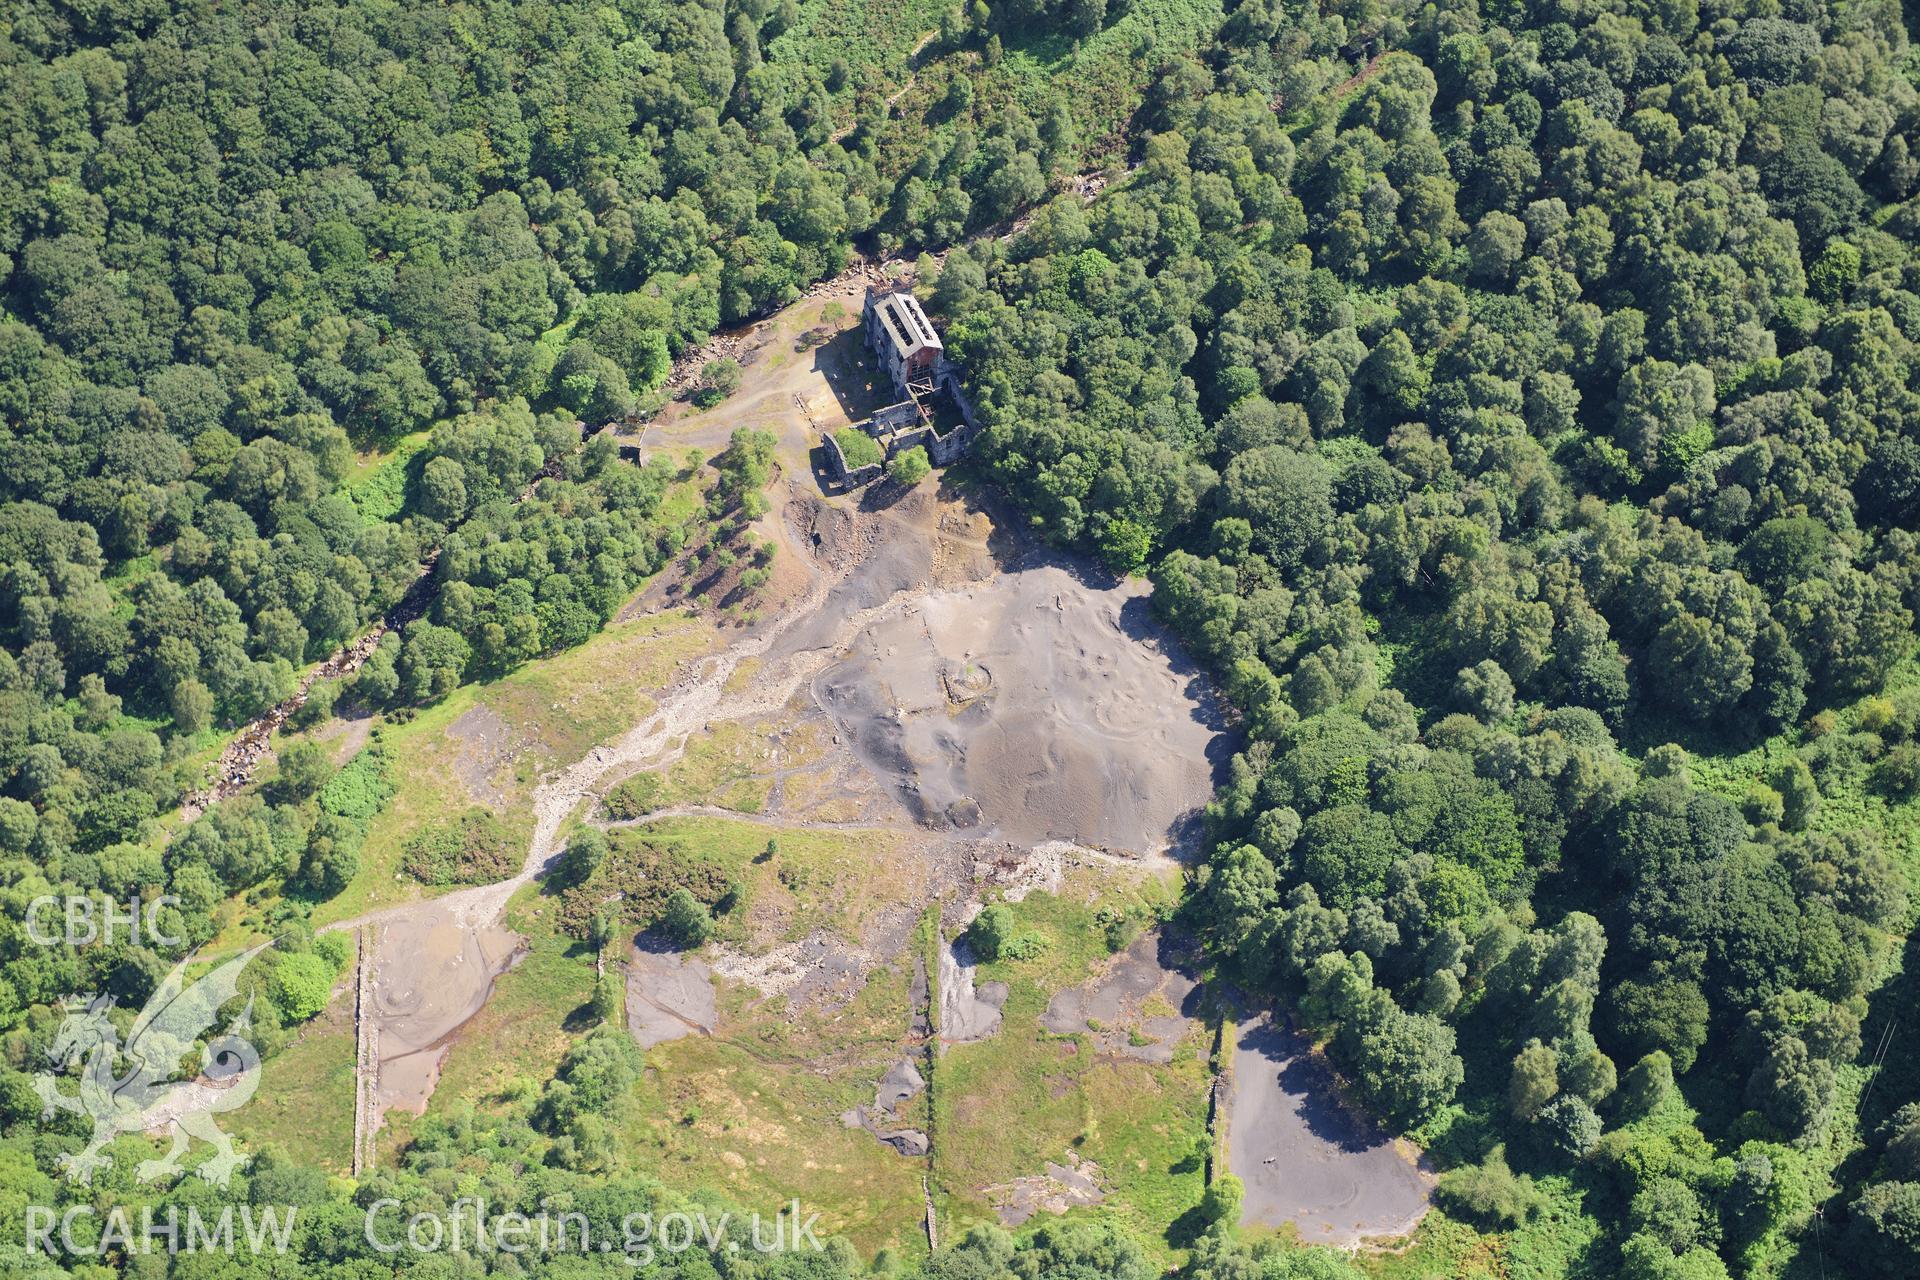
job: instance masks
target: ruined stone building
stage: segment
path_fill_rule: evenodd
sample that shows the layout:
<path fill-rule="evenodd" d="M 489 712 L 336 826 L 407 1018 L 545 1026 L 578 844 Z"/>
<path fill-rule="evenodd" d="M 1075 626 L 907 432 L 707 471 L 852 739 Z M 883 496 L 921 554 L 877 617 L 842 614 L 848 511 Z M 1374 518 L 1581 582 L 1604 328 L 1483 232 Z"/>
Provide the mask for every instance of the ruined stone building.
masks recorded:
<path fill-rule="evenodd" d="M 904 285 L 868 289 L 865 312 L 868 343 L 904 400 L 933 393 L 936 373 L 944 360 L 944 346 L 917 298 Z"/>
<path fill-rule="evenodd" d="M 978 431 L 974 410 L 959 382 L 958 370 L 947 360 L 942 340 L 919 302 L 906 284 L 892 283 L 868 288 L 864 316 L 867 344 L 901 400 L 880 409 L 855 426 L 878 442 L 886 458 L 909 448 L 924 447 L 932 464 L 943 467 L 960 458 Z M 837 442 L 829 434 L 823 441 L 834 476 L 848 486 L 866 482 L 881 471 L 878 465 L 850 469 Z"/>

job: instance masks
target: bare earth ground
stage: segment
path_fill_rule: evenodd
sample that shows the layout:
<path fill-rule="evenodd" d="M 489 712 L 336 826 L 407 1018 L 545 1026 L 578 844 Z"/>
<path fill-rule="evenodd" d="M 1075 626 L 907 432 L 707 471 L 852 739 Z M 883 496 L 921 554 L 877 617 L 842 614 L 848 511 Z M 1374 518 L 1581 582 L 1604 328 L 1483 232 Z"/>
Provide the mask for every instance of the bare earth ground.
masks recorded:
<path fill-rule="evenodd" d="M 819 850 L 775 864 L 828 877 L 808 884 L 760 869 L 729 939 L 695 959 L 636 949 L 626 959 L 628 1027 L 648 1050 L 649 1073 L 622 1131 L 659 1174 L 750 1196 L 835 1192 L 839 1228 L 867 1246 L 912 1238 L 919 1212 L 926 1098 L 899 1068 L 929 1036 L 972 1055 L 998 1053 L 995 1037 L 1013 1037 L 1025 1064 L 1057 1059 L 1072 1070 L 1038 1086 L 1041 1109 L 1092 1114 L 1150 1074 L 1152 1095 L 1196 1092 L 1194 981 L 1156 931 L 1104 966 L 1088 965 L 1043 989 L 980 981 L 956 933 L 987 895 L 1059 894 L 1063 883 L 1123 885 L 1174 866 L 1232 746 L 1208 684 L 1151 619 L 1144 590 L 1004 532 L 986 505 L 928 481 L 905 495 L 883 486 L 850 496 L 823 496 L 810 457 L 819 431 L 864 414 L 876 398 L 857 355 L 858 288 L 850 288 L 837 318 L 815 297 L 750 331 L 743 391 L 707 414 L 674 408 L 645 430 L 648 449 L 714 451 L 741 424 L 776 430 L 782 470 L 757 536 L 777 543 L 776 572 L 750 621 L 682 662 L 622 730 L 565 755 L 531 787 L 530 835 L 520 873 L 502 882 L 384 908 L 333 927 L 376 924 L 377 1097 L 382 1108 L 425 1109 L 447 1052 L 516 957 L 518 938 L 501 924 L 508 900 L 549 866 L 576 822 L 603 821 L 605 794 L 639 772 L 661 779 L 662 808 L 629 824 L 703 840 L 820 837 L 850 861 Z M 1372 1195 L 1373 1157 L 1308 1126 L 1275 1126 L 1256 1063 L 1246 1064 L 1234 1118 L 1234 1158 L 1356 1191 L 1329 1209 L 1373 1231 L 1403 1230 L 1422 1185 Z M 1111 1189 L 1156 1184 L 1148 1165 L 1104 1171 L 1047 1130 L 995 1157 L 962 1159 L 956 1196 L 1009 1222 L 1116 1199 Z M 497 716 L 475 709 L 448 729 L 472 748 L 460 779 L 477 801 L 506 776 L 515 751 Z M 1112 1151 L 1179 1146 L 1163 1108 L 1140 1123 L 1114 1112 Z M 943 925 L 930 975 L 915 929 L 931 907 Z M 656 582 L 623 617 L 676 608 L 673 590 Z M 994 1098 L 943 1100 L 956 1118 L 992 1115 Z M 1122 1210 L 1164 1224 L 1185 1207 L 1140 1202 Z M 840 334 L 800 352 L 794 339 L 824 326 Z M 1273 1196 L 1236 1163 L 1249 1182 L 1249 1214 Z"/>
<path fill-rule="evenodd" d="M 691 1034 L 711 1035 L 717 1022 L 716 998 L 710 968 L 698 958 L 636 945 L 629 956 L 626 1011 L 629 1029 L 643 1049 Z"/>
<path fill-rule="evenodd" d="M 1064 1163 L 1046 1162 L 1042 1174 L 1022 1176 L 1008 1183 L 987 1188 L 986 1192 L 1000 1206 L 998 1211 L 1002 1226 L 1017 1227 L 1041 1212 L 1062 1214 L 1073 1208 L 1100 1204 L 1106 1197 L 1098 1166 L 1068 1151 Z"/>
<path fill-rule="evenodd" d="M 441 1061 L 452 1036 L 482 1008 L 495 980 L 515 958 L 518 937 L 497 924 L 463 916 L 457 904 L 445 901 L 400 914 L 381 928 L 375 964 L 379 979 L 373 991 L 379 1038 L 378 1094 L 381 1107 L 423 1111 L 438 1079 Z"/>
<path fill-rule="evenodd" d="M 496 808 L 506 802 L 507 792 L 497 775 L 513 759 L 513 737 L 511 728 L 497 710 L 487 704 L 476 704 L 457 718 L 445 732 L 463 748 L 456 757 L 455 769 L 468 794 L 476 804 Z"/>
<path fill-rule="evenodd" d="M 1094 1034 L 1103 1051 L 1161 1064 L 1171 1062 L 1175 1047 L 1200 1019 L 1200 986 L 1191 969 L 1197 958 L 1163 932 L 1153 930 L 1136 940 L 1101 977 L 1081 987 L 1065 989 L 1054 996 L 1041 1020 L 1046 1029 L 1057 1034 Z"/>
<path fill-rule="evenodd" d="M 349 718 L 341 718 L 330 721 L 313 735 L 315 741 L 322 742 L 327 746 L 330 758 L 336 766 L 343 764 L 366 745 L 374 724 L 374 716 L 366 713 Z"/>
<path fill-rule="evenodd" d="M 1404 1235 L 1413 1229 L 1427 1209 L 1432 1176 L 1403 1143 L 1392 1140 L 1342 1107 L 1332 1080 L 1303 1037 L 1277 1026 L 1265 1015 L 1242 1024 L 1234 1050 L 1228 1157 L 1229 1169 L 1245 1182 L 1242 1225 L 1272 1227 L 1291 1223 L 1306 1243 L 1349 1246 L 1370 1238 Z"/>

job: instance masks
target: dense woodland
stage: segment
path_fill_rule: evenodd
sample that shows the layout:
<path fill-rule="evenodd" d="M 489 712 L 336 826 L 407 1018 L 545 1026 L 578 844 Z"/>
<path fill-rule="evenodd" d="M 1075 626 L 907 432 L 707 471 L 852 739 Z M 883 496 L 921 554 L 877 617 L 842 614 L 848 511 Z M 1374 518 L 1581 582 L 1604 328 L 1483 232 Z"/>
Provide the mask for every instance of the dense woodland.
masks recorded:
<path fill-rule="evenodd" d="M 337 772 L 317 753 L 288 753 L 273 780 L 175 831 L 165 822 L 222 739 L 431 573 L 432 605 L 305 714 L 348 700 L 396 713 L 589 638 L 691 534 L 663 503 L 679 472 L 627 463 L 577 429 L 652 403 L 674 355 L 871 250 L 955 247 L 929 297 L 988 423 L 976 468 L 1024 504 L 1037 532 L 1153 580 L 1155 605 L 1214 669 L 1246 725 L 1188 913 L 1222 978 L 1292 1009 L 1381 1118 L 1433 1150 L 1446 1214 L 1501 1237 L 1508 1274 L 1639 1279 L 1920 1274 L 1920 1070 L 1904 1060 L 1920 805 L 1920 388 L 1913 385 L 1920 328 L 1920 93 L 1900 7 L 1796 0 L 1518 3 L 1240 0 L 1190 47 L 1147 39 L 1118 151 L 1072 94 L 974 96 L 1009 47 L 1094 38 L 1152 3 L 979 3 L 944 14 L 926 53 L 939 97 L 901 131 L 872 68 L 815 54 L 806 4 L 28 4 L 0 34 L 0 774 L 0 1228 L 8 1274 L 69 1275 L 14 1252 L 23 1204 L 59 1202 L 52 1159 L 75 1135 L 40 1119 L 27 1078 L 70 992 L 108 990 L 136 1010 L 181 951 L 130 944 L 47 950 L 24 938 L 24 904 L 40 892 L 173 893 L 186 946 L 209 941 L 223 899 L 270 885 L 284 932 L 255 1021 L 266 1050 L 318 1011 L 347 952 L 304 917 L 352 881 L 366 824 L 391 797 L 379 741 Z M 558 1195 L 609 1221 L 673 1201 L 607 1153 L 604 1112 L 640 1065 L 624 1035 L 592 1033 L 512 1118 L 426 1124 L 401 1162 L 352 1191 L 269 1154 L 245 1184 L 254 1203 L 302 1204 L 301 1275 L 396 1275 L 361 1242 L 357 1202 L 442 1207 L 480 1181 L 503 1210 Z M 973 1235 L 925 1264 L 941 1280 L 1154 1275 L 1148 1252 L 1102 1225 Z M 1196 1280 L 1347 1276 L 1333 1254 L 1236 1245 L 1226 1190 L 1187 1268 Z M 835 1250 L 776 1262 L 698 1251 L 659 1275 L 838 1276 L 908 1268 Z M 699 516 L 733 537 L 767 477 L 766 441 L 739 442 Z M 551 1258 L 494 1269 L 441 1257 L 404 1263 L 404 1275 L 631 1275 L 621 1259 Z M 1092 203 L 1061 191 L 1075 166 L 1122 156 L 1129 174 Z M 289 1274 L 271 1262 L 179 1260 L 137 1275 Z M 121 1203 L 214 1201 L 192 1182 L 162 1193 L 113 1183 Z M 968 238 L 1027 210 L 1013 239 Z"/>
<path fill-rule="evenodd" d="M 1168 65 L 1148 93 L 1136 179 L 1090 208 L 1056 200 L 1017 241 L 954 252 L 934 298 L 990 420 L 987 467 L 1047 533 L 1153 577 L 1156 605 L 1212 663 L 1248 722 L 1250 741 L 1209 815 L 1216 842 L 1191 913 L 1226 975 L 1283 999 L 1380 1113 L 1443 1152 L 1450 1209 L 1527 1242 L 1529 1266 L 1636 1277 L 1766 1276 L 1838 1263 L 1810 1233 L 1816 1204 L 1860 1276 L 1920 1271 L 1915 1107 L 1855 1117 L 1864 1071 L 1908 999 L 1903 979 L 1882 988 L 1910 919 L 1920 695 L 1907 674 L 1920 595 L 1920 405 L 1912 380 L 1920 307 L 1912 248 L 1916 100 L 1902 15 L 1892 6 L 1449 6 L 1333 12 L 1248 2 L 1230 15 L 1214 51 Z M 1350 81 L 1324 59 L 1362 32 L 1382 50 Z M 1870 1149 L 1829 1182 L 1857 1135 Z"/>

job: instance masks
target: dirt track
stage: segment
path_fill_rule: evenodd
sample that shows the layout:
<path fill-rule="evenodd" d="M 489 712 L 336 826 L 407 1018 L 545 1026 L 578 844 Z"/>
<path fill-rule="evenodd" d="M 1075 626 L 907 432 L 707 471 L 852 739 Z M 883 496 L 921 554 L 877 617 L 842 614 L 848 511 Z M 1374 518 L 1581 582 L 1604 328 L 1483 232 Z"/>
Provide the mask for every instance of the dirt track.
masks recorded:
<path fill-rule="evenodd" d="M 500 923 L 509 899 L 553 863 L 568 825 L 635 770 L 666 770 L 715 725 L 733 722 L 764 743 L 800 726 L 833 744 L 824 768 L 837 781 L 808 781 L 816 811 L 848 811 L 854 820 L 819 818 L 821 828 L 861 825 L 915 833 L 927 895 L 977 894 L 982 880 L 1017 891 L 1058 880 L 1062 859 L 1157 853 L 1179 843 L 1210 792 L 1227 740 L 1204 681 L 1162 641 L 1138 585 L 1118 582 L 998 530 L 991 512 L 928 481 L 914 490 L 823 497 L 805 464 L 815 423 L 778 404 L 795 399 L 834 402 L 850 394 L 843 352 L 827 364 L 817 353 L 810 364 L 755 360 L 736 402 L 781 436 L 773 511 L 755 531 L 778 545 L 780 574 L 761 600 L 761 618 L 720 651 L 688 662 L 654 698 L 647 719 L 540 780 L 532 795 L 533 830 L 518 873 L 501 882 L 384 909 L 331 927 L 379 926 L 369 1013 L 375 1020 L 371 1130 L 387 1108 L 425 1109 L 449 1046 L 517 954 L 518 940 Z M 919 907 L 878 918 L 863 940 L 809 939 L 764 954 L 716 950 L 711 970 L 731 980 L 837 1002 L 858 993 L 870 968 L 898 957 Z M 644 1041 L 712 1029 L 712 987 L 705 965 L 666 965 L 635 955 L 628 968 L 629 1022 Z M 709 446 L 740 419 L 720 413 L 650 427 L 652 447 Z M 980 991 L 952 1026 L 991 1035 L 994 991 Z M 771 352 L 811 315 L 806 304 L 766 323 L 759 344 Z M 768 816 L 789 826 L 816 825 L 815 819 L 779 810 Z M 668 606 L 657 588 L 640 597 L 639 610 Z M 955 971 L 941 990 L 958 995 L 967 975 Z"/>

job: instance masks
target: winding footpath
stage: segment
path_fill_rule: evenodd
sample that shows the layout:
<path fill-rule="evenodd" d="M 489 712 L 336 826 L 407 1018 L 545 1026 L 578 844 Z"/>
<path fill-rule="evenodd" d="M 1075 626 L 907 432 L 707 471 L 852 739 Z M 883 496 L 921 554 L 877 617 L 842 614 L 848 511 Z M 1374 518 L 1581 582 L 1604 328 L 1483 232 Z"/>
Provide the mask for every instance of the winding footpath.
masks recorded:
<path fill-rule="evenodd" d="M 690 736 L 715 719 L 743 719 L 778 711 L 830 656 L 833 648 L 805 647 L 781 662 L 758 668 L 744 690 L 726 693 L 730 678 L 743 662 L 763 658 L 785 634 L 821 613 L 833 584 L 807 556 L 799 556 L 810 574 L 806 592 L 776 623 L 690 665 L 659 697 L 654 712 L 627 733 L 541 780 L 533 793 L 534 828 L 518 873 L 499 882 L 457 890 L 442 896 L 392 905 L 326 926 L 319 932 L 355 931 L 360 940 L 362 978 L 356 1000 L 356 1067 L 354 1162 L 357 1169 L 371 1168 L 385 1106 L 380 1098 L 379 979 L 381 937 L 389 927 L 404 926 L 417 938 L 428 924 L 449 925 L 474 939 L 498 927 L 514 894 L 549 870 L 562 850 L 561 833 L 569 818 L 587 804 L 609 775 L 623 776 L 637 765 L 667 765 L 680 757 Z M 841 618 L 836 635 L 850 635 L 887 604 Z M 788 527 L 789 546 L 798 544 Z"/>
<path fill-rule="evenodd" d="M 301 678 L 292 694 L 237 730 L 214 764 L 208 783 L 185 798 L 178 813 L 182 822 L 191 822 L 211 806 L 237 793 L 251 781 L 269 754 L 270 737 L 303 705 L 318 681 L 352 676 L 374 652 L 383 636 L 424 615 L 434 599 L 437 582 L 433 572 L 441 550 L 437 545 L 423 558 L 415 578 L 397 603 L 367 629 Z M 673 362 L 661 390 L 671 395 L 693 387 L 708 362 L 736 355 L 760 326 L 791 303 L 783 305 L 713 334 L 705 343 L 682 352 Z M 857 282 L 878 283 L 910 259 L 897 255 L 873 259 L 857 255 L 845 269 L 808 287 L 799 297 L 806 300 L 836 294 Z M 596 434 L 644 422 L 649 412 L 587 430 L 582 422 L 581 441 L 571 452 L 551 460 L 522 490 L 515 502 L 526 502 L 537 490 L 540 480 L 557 475 L 562 462 Z M 1113 183 L 1104 169 L 1074 174 L 1066 187 L 1088 203 L 1104 190 L 1131 177 L 1139 165 L 1130 163 Z M 1030 225 L 1031 214 L 985 229 L 967 239 L 966 244 L 1009 240 Z M 916 57 L 937 33 L 927 33 L 913 52 Z M 947 250 L 930 256 L 944 262 Z"/>

